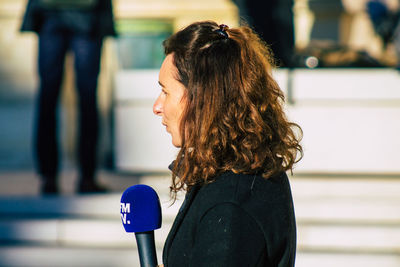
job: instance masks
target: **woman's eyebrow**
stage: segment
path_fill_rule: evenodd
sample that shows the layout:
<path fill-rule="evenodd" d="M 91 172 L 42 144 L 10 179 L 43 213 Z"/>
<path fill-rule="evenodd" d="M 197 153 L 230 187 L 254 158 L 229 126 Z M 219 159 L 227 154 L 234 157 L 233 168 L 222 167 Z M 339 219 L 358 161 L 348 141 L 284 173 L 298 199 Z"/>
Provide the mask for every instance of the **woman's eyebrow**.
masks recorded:
<path fill-rule="evenodd" d="M 161 87 L 165 87 L 159 80 L 158 82 Z"/>

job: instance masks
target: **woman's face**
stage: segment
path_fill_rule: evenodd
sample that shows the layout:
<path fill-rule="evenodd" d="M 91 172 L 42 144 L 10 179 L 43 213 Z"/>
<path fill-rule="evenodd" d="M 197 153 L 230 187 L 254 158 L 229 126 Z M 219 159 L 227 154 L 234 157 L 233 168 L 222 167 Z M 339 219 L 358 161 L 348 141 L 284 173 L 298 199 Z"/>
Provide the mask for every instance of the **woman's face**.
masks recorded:
<path fill-rule="evenodd" d="M 184 98 L 185 86 L 175 79 L 178 71 L 173 63 L 173 54 L 169 54 L 165 59 L 161 67 L 159 74 L 159 83 L 161 87 L 161 92 L 153 106 L 153 113 L 162 117 L 162 124 L 166 127 L 166 131 L 170 133 L 172 137 L 172 144 L 177 147 L 181 147 L 182 143 L 179 127 L 182 114 L 185 104 Z"/>

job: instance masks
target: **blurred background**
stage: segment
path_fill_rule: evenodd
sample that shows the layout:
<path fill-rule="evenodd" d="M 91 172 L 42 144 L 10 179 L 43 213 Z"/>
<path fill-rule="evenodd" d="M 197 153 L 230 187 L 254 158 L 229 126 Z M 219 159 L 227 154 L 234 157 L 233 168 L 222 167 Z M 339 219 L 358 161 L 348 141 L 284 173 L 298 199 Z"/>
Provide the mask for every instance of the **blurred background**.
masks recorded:
<path fill-rule="evenodd" d="M 37 65 L 37 34 L 19 32 L 27 0 L 0 0 L 0 266 L 139 266 L 134 237 L 125 233 L 120 221 L 119 202 L 122 191 L 132 184 L 143 183 L 153 186 L 159 194 L 163 208 L 163 227 L 155 232 L 159 260 L 166 236 L 182 201 L 182 196 L 172 207 L 169 198 L 170 175 L 167 167 L 177 153 L 158 118 L 152 114 L 152 105 L 159 92 L 158 71 L 163 59 L 162 41 L 175 31 L 195 21 L 210 19 L 233 27 L 246 23 L 254 27 L 271 46 L 279 66 L 273 74 L 286 95 L 286 108 L 289 118 L 300 125 L 304 132 L 303 145 L 305 154 L 291 177 L 298 227 L 298 250 L 296 263 L 297 267 L 330 266 L 400 266 L 400 89 L 399 54 L 400 48 L 399 1 L 335 0 L 254 1 L 238 0 L 113 0 L 115 26 L 118 36 L 104 39 L 98 89 L 98 102 L 100 110 L 100 135 L 98 157 L 99 169 L 98 180 L 111 190 L 107 194 L 85 195 L 75 194 L 77 175 L 75 154 L 77 125 L 76 95 L 72 55 L 67 55 L 59 113 L 59 125 L 61 153 L 60 196 L 41 196 L 39 179 L 34 170 L 33 136 L 35 101 L 38 86 Z"/>

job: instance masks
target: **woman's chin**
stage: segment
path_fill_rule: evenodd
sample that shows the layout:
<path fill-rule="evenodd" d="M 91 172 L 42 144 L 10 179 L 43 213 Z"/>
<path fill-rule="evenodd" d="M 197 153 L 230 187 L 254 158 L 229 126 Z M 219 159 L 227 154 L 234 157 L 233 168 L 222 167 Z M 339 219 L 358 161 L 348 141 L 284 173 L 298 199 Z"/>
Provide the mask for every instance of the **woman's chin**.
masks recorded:
<path fill-rule="evenodd" d="M 182 147 L 181 146 L 181 141 L 179 140 L 174 140 L 174 138 L 172 138 L 172 142 L 173 146 L 174 146 L 178 148 Z"/>
<path fill-rule="evenodd" d="M 173 146 L 177 147 L 175 148 L 180 148 L 181 146 L 181 144 L 177 144 L 173 142 L 173 144 L 172 142 Z"/>

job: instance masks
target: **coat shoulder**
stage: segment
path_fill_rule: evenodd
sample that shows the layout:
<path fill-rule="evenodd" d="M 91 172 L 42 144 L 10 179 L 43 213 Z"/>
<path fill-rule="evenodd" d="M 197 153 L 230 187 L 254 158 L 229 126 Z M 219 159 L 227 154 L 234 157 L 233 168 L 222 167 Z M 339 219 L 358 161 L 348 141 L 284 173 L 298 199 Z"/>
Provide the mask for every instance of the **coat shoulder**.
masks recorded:
<path fill-rule="evenodd" d="M 262 203 L 263 206 L 267 202 L 278 204 L 284 198 L 290 197 L 291 199 L 290 187 L 287 175 L 283 172 L 273 177 L 266 179 L 258 175 L 236 174 L 232 172 L 226 172 L 221 175 L 213 182 L 202 187 L 199 192 L 197 198 L 201 198 L 203 203 L 206 205 L 215 205 L 219 203 L 230 202 L 242 206 L 249 202 Z"/>

